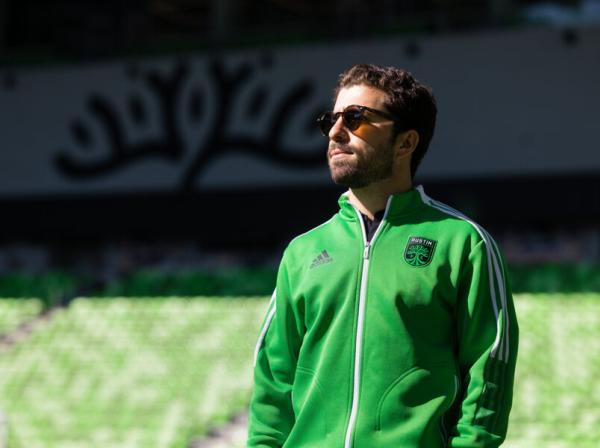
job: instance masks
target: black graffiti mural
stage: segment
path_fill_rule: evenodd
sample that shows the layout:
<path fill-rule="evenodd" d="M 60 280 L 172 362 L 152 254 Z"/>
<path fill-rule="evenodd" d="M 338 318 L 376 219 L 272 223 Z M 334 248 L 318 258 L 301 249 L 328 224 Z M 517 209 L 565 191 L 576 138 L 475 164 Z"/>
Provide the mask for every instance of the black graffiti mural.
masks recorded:
<path fill-rule="evenodd" d="M 324 163 L 325 142 L 306 148 L 299 142 L 300 150 L 289 150 L 283 141 L 291 120 L 299 120 L 309 142 L 316 131 L 315 116 L 327 106 L 323 104 L 303 113 L 299 110 L 315 99 L 315 85 L 311 79 L 300 79 L 274 101 L 274 107 L 267 107 L 267 99 L 273 94 L 264 82 L 250 88 L 250 81 L 256 79 L 259 68 L 273 64 L 272 57 L 264 57 L 250 62 L 243 62 L 229 69 L 223 60 L 213 60 L 207 65 L 206 75 L 210 89 L 184 89 L 193 77 L 190 64 L 185 61 L 176 62 L 168 75 L 154 70 L 141 72 L 136 69 L 130 70 L 130 76 L 142 79 L 144 87 L 157 101 L 160 111 L 161 136 L 134 144 L 127 143 L 125 124 L 116 109 L 105 96 L 93 93 L 87 97 L 86 106 L 105 136 L 108 146 L 101 157 L 90 159 L 88 152 L 94 140 L 89 126 L 81 119 L 74 119 L 70 125 L 70 132 L 76 144 L 74 149 L 59 149 L 54 156 L 54 166 L 64 177 L 81 181 L 107 176 L 125 167 L 150 158 L 159 158 L 171 163 L 182 163 L 180 188 L 185 191 L 192 191 L 195 182 L 211 162 L 229 153 L 244 153 L 277 165 L 299 169 L 321 167 Z M 188 148 L 178 126 L 178 113 L 183 110 L 191 122 L 200 125 L 206 116 L 207 95 L 212 95 L 215 108 L 208 130 L 204 131 L 200 143 Z M 229 124 L 234 106 L 238 107 L 239 99 L 243 93 L 250 93 L 242 106 L 246 117 L 250 120 L 268 115 L 268 124 L 259 137 L 230 130 Z M 128 101 L 128 112 L 133 123 L 140 126 L 147 124 L 148 112 L 139 96 L 132 95 Z"/>
<path fill-rule="evenodd" d="M 108 174 L 119 168 L 144 158 L 158 156 L 168 159 L 177 160 L 181 159 L 184 149 L 176 127 L 175 118 L 175 113 L 177 102 L 180 96 L 181 85 L 189 74 L 189 68 L 180 63 L 175 69 L 171 77 L 162 78 L 156 73 L 148 73 L 146 77 L 147 86 L 160 102 L 161 120 L 164 134 L 160 140 L 152 140 L 133 145 L 125 143 L 125 136 L 124 125 L 119 119 L 117 112 L 108 100 L 97 94 L 91 94 L 88 99 L 87 104 L 89 110 L 98 121 L 105 134 L 110 145 L 103 159 L 84 162 L 73 157 L 65 151 L 60 151 L 55 158 L 57 169 L 67 177 L 84 179 Z M 74 120 L 71 124 L 71 131 L 80 150 L 85 151 L 92 141 L 90 131 L 81 120 Z M 130 112 L 137 125 L 143 124 L 146 118 L 146 113 L 139 98 L 132 97 L 129 104 Z"/>

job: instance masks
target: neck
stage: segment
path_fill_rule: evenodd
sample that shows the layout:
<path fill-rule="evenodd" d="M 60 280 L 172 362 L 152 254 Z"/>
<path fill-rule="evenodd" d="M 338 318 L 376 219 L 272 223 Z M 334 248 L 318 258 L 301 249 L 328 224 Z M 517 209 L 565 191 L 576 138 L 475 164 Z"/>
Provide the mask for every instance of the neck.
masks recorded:
<path fill-rule="evenodd" d="M 349 192 L 349 202 L 357 208 L 362 214 L 366 215 L 369 219 L 373 220 L 375 213 L 385 208 L 390 195 L 406 192 L 412 189 L 412 183 L 410 178 L 401 181 L 392 178 L 374 183 L 362 188 L 351 188 Z"/>

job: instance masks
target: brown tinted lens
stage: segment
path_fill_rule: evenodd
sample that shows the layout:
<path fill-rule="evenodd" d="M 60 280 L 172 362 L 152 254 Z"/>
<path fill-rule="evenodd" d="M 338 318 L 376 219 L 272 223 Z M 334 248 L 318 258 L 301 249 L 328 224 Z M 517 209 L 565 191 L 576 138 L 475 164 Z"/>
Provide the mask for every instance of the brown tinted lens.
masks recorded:
<path fill-rule="evenodd" d="M 349 130 L 354 131 L 358 129 L 363 119 L 364 110 L 357 106 L 349 106 L 342 112 L 332 113 L 334 112 L 324 112 L 318 117 L 317 122 L 323 135 L 328 137 L 331 128 L 335 125 L 341 114 L 344 126 Z"/>
<path fill-rule="evenodd" d="M 342 116 L 345 127 L 351 131 L 357 130 L 361 123 L 363 115 L 363 111 L 361 108 L 355 107 L 350 106 L 344 110 Z"/>
<path fill-rule="evenodd" d="M 321 132 L 324 136 L 328 136 L 329 133 L 334 124 L 333 114 L 330 112 L 324 112 L 318 117 L 317 122 L 319 126 Z"/>

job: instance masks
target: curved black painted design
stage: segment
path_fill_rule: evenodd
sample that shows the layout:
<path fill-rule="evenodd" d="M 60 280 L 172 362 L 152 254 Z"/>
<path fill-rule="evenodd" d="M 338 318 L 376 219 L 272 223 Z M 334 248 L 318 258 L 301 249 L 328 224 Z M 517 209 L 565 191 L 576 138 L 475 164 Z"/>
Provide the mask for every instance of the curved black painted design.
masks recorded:
<path fill-rule="evenodd" d="M 145 81 L 149 88 L 159 100 L 161 107 L 162 121 L 165 132 L 163 138 L 159 140 L 151 140 L 136 144 L 130 145 L 125 142 L 123 125 L 119 120 L 117 112 L 111 104 L 101 96 L 96 94 L 91 94 L 87 105 L 89 110 L 100 124 L 109 140 L 110 146 L 104 158 L 88 161 L 83 161 L 62 150 L 57 153 L 54 160 L 55 166 L 64 176 L 75 179 L 85 179 L 107 174 L 143 158 L 158 156 L 170 160 L 179 160 L 183 155 L 184 149 L 176 123 L 176 109 L 182 86 L 189 74 L 189 66 L 183 62 L 178 64 L 170 77 L 164 77 L 154 72 L 150 72 L 145 76 Z M 90 140 L 90 131 L 78 120 L 74 120 L 71 124 L 71 130 L 75 139 L 80 145 L 78 149 L 85 150 Z M 130 100 L 129 109 L 135 123 L 140 126 L 145 124 L 146 113 L 139 98 L 134 97 Z"/>
<path fill-rule="evenodd" d="M 182 167 L 180 190 L 188 192 L 194 190 L 194 183 L 211 162 L 227 153 L 245 153 L 277 164 L 301 169 L 318 167 L 324 164 L 326 143 L 322 143 L 311 148 L 306 147 L 301 151 L 291 151 L 282 144 L 289 123 L 299 120 L 307 125 L 301 127 L 308 136 L 315 133 L 314 117 L 299 116 L 299 109 L 314 95 L 315 87 L 311 80 L 303 80 L 292 86 L 276 103 L 271 113 L 268 127 L 261 137 L 235 133 L 228 126 L 235 102 L 259 69 L 269 69 L 273 63 L 273 56 L 263 56 L 253 62 L 244 62 L 231 69 L 227 68 L 224 61 L 215 59 L 209 63 L 208 75 L 211 86 L 209 93 L 215 97 L 216 110 L 211 118 L 212 123 L 206 135 L 198 145 L 187 166 Z M 163 138 L 130 145 L 126 143 L 124 126 L 120 121 L 116 110 L 106 99 L 96 94 L 89 95 L 87 107 L 101 126 L 109 142 L 109 147 L 103 158 L 91 160 L 77 157 L 64 150 L 58 150 L 54 160 L 55 166 L 63 175 L 72 179 L 83 180 L 106 175 L 142 159 L 158 157 L 172 161 L 180 161 L 186 151 L 176 123 L 179 104 L 183 104 L 187 114 L 196 124 L 205 117 L 205 93 L 195 86 L 185 99 L 182 94 L 184 84 L 190 79 L 190 69 L 187 63 L 180 61 L 170 75 L 162 75 L 155 71 L 141 72 L 137 67 L 128 71 L 130 78 L 142 78 L 149 89 L 159 101 L 162 125 L 164 129 Z M 248 102 L 243 107 L 244 116 L 249 120 L 266 113 L 267 98 L 271 93 L 267 85 L 261 83 L 251 94 Z M 90 130 L 77 118 L 69 126 L 80 151 L 88 150 L 92 139 Z M 147 113 L 140 97 L 131 95 L 128 100 L 128 111 L 136 126 L 147 126 Z"/>
<path fill-rule="evenodd" d="M 310 80 L 301 81 L 290 89 L 278 102 L 269 121 L 269 127 L 262 137 L 258 138 L 247 135 L 229 133 L 226 126 L 233 102 L 240 90 L 253 74 L 254 68 L 248 64 L 243 64 L 230 73 L 226 72 L 223 63 L 219 61 L 213 61 L 210 66 L 209 75 L 214 86 L 214 93 L 217 97 L 214 124 L 206 139 L 200 144 L 192 161 L 185 170 L 181 185 L 183 191 L 193 191 L 195 181 L 202 171 L 210 162 L 226 153 L 247 153 L 280 165 L 298 168 L 314 168 L 324 165 L 324 143 L 312 148 L 305 148 L 302 152 L 286 151 L 281 141 L 286 131 L 286 125 L 294 119 L 294 112 L 308 100 L 314 92 L 314 85 Z M 269 94 L 260 85 L 252 95 L 246 113 L 259 114 L 264 110 L 265 99 L 258 96 Z M 314 125 L 313 132 L 317 129 Z"/>

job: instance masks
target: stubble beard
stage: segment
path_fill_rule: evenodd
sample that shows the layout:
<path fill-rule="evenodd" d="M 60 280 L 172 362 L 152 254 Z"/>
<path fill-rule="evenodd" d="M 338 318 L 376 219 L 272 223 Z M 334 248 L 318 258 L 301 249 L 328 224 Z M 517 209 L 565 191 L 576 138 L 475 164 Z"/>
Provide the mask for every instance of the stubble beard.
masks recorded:
<path fill-rule="evenodd" d="M 353 158 L 346 156 L 340 159 L 333 159 L 328 156 L 328 163 L 332 179 L 335 184 L 349 188 L 357 189 L 366 187 L 375 182 L 387 179 L 391 177 L 393 172 L 393 148 L 385 144 L 385 147 L 377 148 L 373 148 L 367 153 L 362 156 L 352 150 Z"/>

